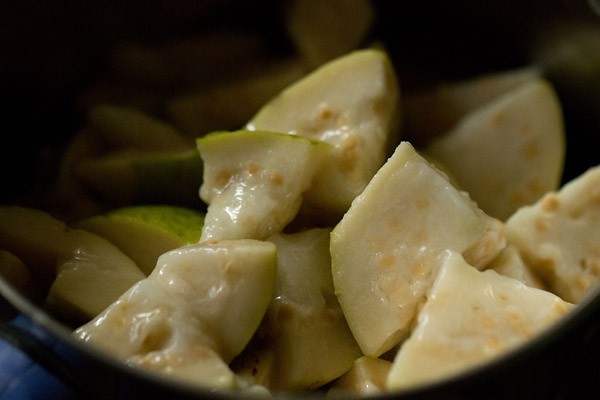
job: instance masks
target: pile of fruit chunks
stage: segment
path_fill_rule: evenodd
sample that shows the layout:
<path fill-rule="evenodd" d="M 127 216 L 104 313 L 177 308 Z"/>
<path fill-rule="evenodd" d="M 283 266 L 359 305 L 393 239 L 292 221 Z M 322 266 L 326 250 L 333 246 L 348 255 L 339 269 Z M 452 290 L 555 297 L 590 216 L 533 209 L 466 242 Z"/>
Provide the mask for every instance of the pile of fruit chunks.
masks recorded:
<path fill-rule="evenodd" d="M 561 186 L 566 146 L 561 104 L 552 84 L 536 66 L 489 73 L 464 80 L 438 83 L 422 90 L 405 93 L 384 43 L 368 36 L 377 14 L 369 1 L 290 1 L 283 17 L 294 53 L 283 57 L 267 56 L 261 38 L 246 31 L 220 31 L 153 44 L 123 42 L 113 50 L 106 79 L 82 93 L 79 104 L 87 122 L 65 147 L 51 188 L 40 206 L 0 205 L 0 271 L 8 282 L 72 329 L 74 337 L 106 351 L 130 365 L 163 374 L 183 383 L 213 389 L 259 393 L 326 391 L 327 395 L 374 395 L 443 380 L 480 365 L 522 345 L 556 323 L 594 291 L 599 279 L 600 168 L 594 168 Z M 327 30 L 330 16 L 344 14 L 339 32 Z M 122 85 L 133 80 L 139 90 L 122 90 Z"/>

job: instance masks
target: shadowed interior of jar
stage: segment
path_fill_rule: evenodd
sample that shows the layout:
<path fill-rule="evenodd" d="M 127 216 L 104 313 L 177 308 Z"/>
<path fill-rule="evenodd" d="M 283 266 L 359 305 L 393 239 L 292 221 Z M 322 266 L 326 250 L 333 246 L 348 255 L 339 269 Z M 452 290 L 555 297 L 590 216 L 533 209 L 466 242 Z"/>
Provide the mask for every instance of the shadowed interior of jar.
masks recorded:
<path fill-rule="evenodd" d="M 56 144 L 60 145 L 81 127 L 85 117 L 74 110 L 73 101 L 86 87 L 105 72 L 107 54 L 119 40 L 132 38 L 153 41 L 166 37 L 221 26 L 248 26 L 268 34 L 274 52 L 290 52 L 278 15 L 280 5 L 267 1 L 249 6 L 243 2 L 230 0 L 225 2 L 210 1 L 200 7 L 189 1 L 178 1 L 166 7 L 157 2 L 130 1 L 107 5 L 101 2 L 92 2 L 85 5 L 38 5 L 29 8 L 25 3 L 2 7 L 3 38 L 2 45 L 3 64 L 0 70 L 0 86 L 6 98 L 4 113 L 10 147 L 4 146 L 1 169 L 5 188 L 2 192 L 2 201 L 14 199 L 14 193 L 26 191 L 33 179 L 47 178 L 48 170 L 38 166 L 40 157 L 46 164 Z M 394 5 L 378 0 L 378 21 L 373 33 L 383 38 L 396 66 L 403 91 L 407 92 L 439 81 L 464 79 L 480 73 L 504 70 L 534 64 L 543 66 L 544 72 L 556 86 L 564 108 L 568 139 L 568 152 L 565 179 L 573 177 L 597 162 L 589 140 L 600 127 L 598 104 L 599 45 L 598 18 L 589 5 L 581 1 L 553 3 L 528 1 L 508 7 L 501 1 L 482 3 L 468 0 L 458 3 L 443 3 L 432 5 L 416 2 Z M 14 164 L 19 164 L 19 174 L 15 174 Z"/>

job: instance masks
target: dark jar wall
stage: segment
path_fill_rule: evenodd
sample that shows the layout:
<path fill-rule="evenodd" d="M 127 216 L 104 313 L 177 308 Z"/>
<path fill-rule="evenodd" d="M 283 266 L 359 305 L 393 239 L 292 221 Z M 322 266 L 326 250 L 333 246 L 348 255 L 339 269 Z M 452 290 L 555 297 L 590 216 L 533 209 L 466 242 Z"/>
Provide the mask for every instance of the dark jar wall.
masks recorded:
<path fill-rule="evenodd" d="M 1 196 L 3 201 L 11 200 L 14 192 L 26 190 L 32 180 L 50 173 L 39 161 L 50 162 L 53 154 L 46 149 L 66 140 L 81 124 L 83 116 L 73 111 L 73 99 L 105 70 L 107 52 L 121 40 L 131 38 L 153 41 L 175 34 L 201 30 L 217 24 L 244 25 L 268 32 L 276 49 L 285 51 L 286 42 L 278 12 L 284 1 L 245 2 L 240 0 L 206 1 L 181 0 L 166 2 L 156 0 L 40 2 L 28 0 L 0 5 L 0 90 L 3 95 L 2 122 L 4 143 L 0 156 L 0 176 L 4 184 Z M 597 163 L 592 143 L 600 129 L 600 7 L 597 0 L 526 1 L 510 2 L 504 0 L 447 2 L 394 2 L 375 0 L 378 10 L 378 22 L 372 34 L 382 36 L 395 61 L 404 92 L 444 79 L 461 79 L 485 72 L 502 70 L 532 64 L 541 65 L 558 90 L 565 110 L 568 136 L 568 159 L 565 181 L 579 174 L 588 166 Z"/>

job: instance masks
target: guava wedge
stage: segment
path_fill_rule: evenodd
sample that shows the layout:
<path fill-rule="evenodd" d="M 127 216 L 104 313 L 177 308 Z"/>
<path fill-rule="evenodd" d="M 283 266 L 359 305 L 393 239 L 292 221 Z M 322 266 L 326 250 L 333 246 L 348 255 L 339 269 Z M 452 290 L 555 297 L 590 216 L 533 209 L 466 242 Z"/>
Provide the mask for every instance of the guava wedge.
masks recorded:
<path fill-rule="evenodd" d="M 272 132 L 239 130 L 232 131 L 215 132 L 197 139 L 197 146 L 204 165 L 203 181 L 199 191 L 200 198 L 208 205 L 201 240 L 216 239 L 263 239 L 282 230 L 297 215 L 303 200 L 303 194 L 311 187 L 314 177 L 320 169 L 329 148 L 327 144 L 301 137 Z"/>
<path fill-rule="evenodd" d="M 392 366 L 392 362 L 384 359 L 366 356 L 361 356 L 355 360 L 350 370 L 349 370 L 331 385 L 327 392 L 327 397 L 332 398 L 336 397 L 345 398 L 348 396 L 370 396 L 380 394 L 386 391 L 387 377 Z"/>
<path fill-rule="evenodd" d="M 485 73 L 469 78 L 456 81 L 447 81 L 439 83 L 407 93 L 402 97 L 402 108 L 404 116 L 403 133 L 404 140 L 410 141 L 415 146 L 421 148 L 427 145 L 435 138 L 442 135 L 451 130 L 468 114 L 496 100 L 506 93 L 543 76 L 540 68 L 536 66 L 527 66 L 519 68 Z"/>
<path fill-rule="evenodd" d="M 203 165 L 196 148 L 186 150 L 153 152 L 127 149 L 83 160 L 73 166 L 73 172 L 79 181 L 106 203 L 114 207 L 121 207 L 133 204 L 150 204 L 163 203 L 191 207 L 201 206 L 202 202 L 198 199 L 197 190 L 202 181 Z"/>
<path fill-rule="evenodd" d="M 510 243 L 517 247 L 526 264 L 536 273 L 546 285 L 547 289 L 560 296 L 567 301 L 579 303 L 600 284 L 600 231 L 598 227 L 600 223 L 600 165 L 589 169 L 563 186 L 560 190 L 548 193 L 534 204 L 520 208 L 506 221 L 506 235 Z"/>
<path fill-rule="evenodd" d="M 79 229 L 73 229 L 44 211 L 18 206 L 0 206 L 0 247 L 19 257 L 30 269 L 32 278 L 38 282 L 40 287 L 50 287 L 46 303 L 55 315 L 67 321 L 80 322 L 87 321 L 99 313 L 133 285 L 145 277 L 143 273 L 133 261 L 114 245 L 107 240 L 95 234 Z"/>
<path fill-rule="evenodd" d="M 105 152 L 105 143 L 88 129 L 82 129 L 71 137 L 64 149 L 57 169 L 54 182 L 44 200 L 58 213 L 63 221 L 72 221 L 102 212 L 104 206 L 74 173 L 75 166 L 83 160 L 99 156 Z"/>
<path fill-rule="evenodd" d="M 30 299 L 36 300 L 37 291 L 34 284 L 32 283 L 31 274 L 28 266 L 24 264 L 21 259 L 9 251 L 0 249 L 0 276 L 5 280 L 13 287 Z"/>
<path fill-rule="evenodd" d="M 541 289 L 547 289 L 540 278 L 525 262 L 518 249 L 515 245 L 509 243 L 506 247 L 489 265 L 489 269 L 493 269 L 499 274 L 516 279 L 529 286 Z"/>
<path fill-rule="evenodd" d="M 193 142 L 181 135 L 177 129 L 166 122 L 135 108 L 115 104 L 105 103 L 94 106 L 89 112 L 88 116 L 89 128 L 106 142 L 116 148 L 134 148 L 149 151 L 182 151 L 193 148 Z"/>
<path fill-rule="evenodd" d="M 443 163 L 460 185 L 486 213 L 504 221 L 520 207 L 534 203 L 547 192 L 558 189 L 561 181 L 566 151 L 565 136 L 562 108 L 554 88 L 548 81 L 540 79 L 533 80 L 509 91 L 484 107 L 479 108 L 466 115 L 455 128 L 432 142 L 425 150 Z"/>
<path fill-rule="evenodd" d="M 468 264 L 460 254 L 446 250 L 440 257 L 442 265 L 420 313 L 410 338 L 403 343 L 393 362 L 387 381 L 387 389 L 400 390 L 449 378 L 463 371 L 480 365 L 508 351 L 515 349 L 556 322 L 569 312 L 573 306 L 552 293 L 527 286 L 515 279 L 500 275 L 492 270 L 480 271 Z"/>
<path fill-rule="evenodd" d="M 267 240 L 277 245 L 278 267 L 275 295 L 253 343 L 233 364 L 236 372 L 249 378 L 273 391 L 281 392 L 314 389 L 334 380 L 350 368 L 354 360 L 362 354 L 349 329 L 334 293 L 329 252 L 329 241 L 330 229 L 314 228 L 299 233 L 289 234 L 280 233 L 270 236 Z"/>
<path fill-rule="evenodd" d="M 353 199 L 359 194 L 386 159 L 396 143 L 392 133 L 399 122 L 398 107 L 400 92 L 394 68 L 387 54 L 383 50 L 366 49 L 354 51 L 330 61 L 285 89 L 262 107 L 246 125 L 248 130 L 263 130 L 288 133 L 326 142 L 333 146 L 333 150 L 306 196 L 306 201 L 324 210 L 341 216 L 348 208 Z"/>
<path fill-rule="evenodd" d="M 215 388 L 234 388 L 236 384 L 235 375 L 227 365 L 247 344 L 259 325 L 274 294 L 277 265 L 276 246 L 272 243 L 254 240 L 235 240 L 231 241 L 207 241 L 173 250 L 162 255 L 152 273 L 130 289 L 93 320 L 77 328 L 72 334 L 77 338 L 122 360 L 130 365 L 149 369 L 183 382 Z"/>
<path fill-rule="evenodd" d="M 263 105 L 284 88 L 302 78 L 306 73 L 306 67 L 295 58 L 290 59 L 274 60 L 263 65 L 252 67 L 260 72 L 242 72 L 241 78 L 239 69 L 235 71 L 235 76 L 222 82 L 213 83 L 206 89 L 182 94 L 170 100 L 166 106 L 166 111 L 175 124 L 188 136 L 199 137 L 216 130 L 229 129 L 237 129 L 245 124 Z"/>
<path fill-rule="evenodd" d="M 316 68 L 333 59 L 360 47 L 373 27 L 376 14 L 375 8 L 371 1 L 365 0 L 294 0 L 286 3 L 284 16 L 285 20 L 284 25 L 297 52 L 310 69 Z"/>
<path fill-rule="evenodd" d="M 418 154 L 409 142 L 402 142 L 387 162 L 377 173 L 361 195 L 356 198 L 348 211 L 332 231 L 330 248 L 332 260 L 332 271 L 336 294 L 351 330 L 365 355 L 377 357 L 401 342 L 406 336 L 428 289 L 436 276 L 439 252 L 451 249 L 463 254 L 472 263 L 481 268 L 491 261 L 505 245 L 502 224 L 479 209 L 467 195 L 452 186 L 445 175 Z"/>
<path fill-rule="evenodd" d="M 134 261 L 145 274 L 149 275 L 156 265 L 158 257 L 167 251 L 190 244 L 198 242 L 201 235 L 204 218 L 204 213 L 196 209 L 169 205 L 135 205 L 115 209 L 102 214 L 95 215 L 76 222 L 72 226 L 79 229 L 83 229 L 103 237 L 113 243 Z"/>

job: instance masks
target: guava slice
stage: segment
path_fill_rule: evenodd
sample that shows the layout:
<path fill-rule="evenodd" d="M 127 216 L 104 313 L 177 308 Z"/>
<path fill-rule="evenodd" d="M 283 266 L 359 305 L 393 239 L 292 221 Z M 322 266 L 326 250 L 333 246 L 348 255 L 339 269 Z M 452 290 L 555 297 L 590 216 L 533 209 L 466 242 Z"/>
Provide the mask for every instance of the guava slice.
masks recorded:
<path fill-rule="evenodd" d="M 196 148 L 179 151 L 144 151 L 136 149 L 125 149 L 82 160 L 73 166 L 73 173 L 82 184 L 94 193 L 102 200 L 113 207 L 122 207 L 133 204 L 152 204 L 163 203 L 191 207 L 202 206 L 202 202 L 198 199 L 197 190 L 202 181 L 203 165 Z"/>
<path fill-rule="evenodd" d="M 271 236 L 266 240 L 276 244 L 278 253 L 278 268 L 275 294 L 252 346 L 235 361 L 235 371 L 274 391 L 282 392 L 314 389 L 334 380 L 347 371 L 362 354 L 349 329 L 334 292 L 329 251 L 330 229 L 315 228 L 292 234 L 279 233 Z"/>
<path fill-rule="evenodd" d="M 102 214 L 89 217 L 72 224 L 75 227 L 89 231 L 105 238 L 118 247 L 136 263 L 145 274 L 149 275 L 156 265 L 157 258 L 167 251 L 190 244 L 198 242 L 201 235 L 204 218 L 204 213 L 198 210 L 184 207 L 169 205 L 135 205 L 115 209 Z"/>
<path fill-rule="evenodd" d="M 333 150 L 306 196 L 307 201 L 316 207 L 341 216 L 348 208 L 353 199 L 361 192 L 386 159 L 396 143 L 393 134 L 399 121 L 398 109 L 399 87 L 393 66 L 385 51 L 374 49 L 365 49 L 354 51 L 330 61 L 288 87 L 261 108 L 245 127 L 250 130 L 263 130 L 288 133 L 326 142 L 333 146 Z"/>
<path fill-rule="evenodd" d="M 451 130 L 467 115 L 499 98 L 506 93 L 543 76 L 540 68 L 536 66 L 526 66 L 518 68 L 484 73 L 476 76 L 456 81 L 445 81 L 406 93 L 402 98 L 402 107 L 404 115 L 403 137 L 417 147 L 421 148 L 430 143 L 433 139 L 446 133 Z"/>
<path fill-rule="evenodd" d="M 173 250 L 162 255 L 151 275 L 132 287 L 92 321 L 76 329 L 73 334 L 77 338 L 113 355 L 131 365 L 149 369 L 183 382 L 215 388 L 235 388 L 236 379 L 228 364 L 247 344 L 258 327 L 273 296 L 277 266 L 276 246 L 272 243 L 254 240 L 234 240 L 230 241 L 208 241 Z"/>
<path fill-rule="evenodd" d="M 327 397 L 332 398 L 336 397 L 345 398 L 348 396 L 371 396 L 384 393 L 386 390 L 387 377 L 392 366 L 392 362 L 384 359 L 366 356 L 361 356 L 355 360 L 350 370 L 333 383 L 327 392 Z"/>
<path fill-rule="evenodd" d="M 510 243 L 517 247 L 524 261 L 541 279 L 549 290 L 570 302 L 579 303 L 600 284 L 600 231 L 598 227 L 600 223 L 600 166 L 593 167 L 564 185 L 560 190 L 548 193 L 534 204 L 521 208 L 510 217 L 506 223 L 506 235 Z"/>
<path fill-rule="evenodd" d="M 452 251 L 444 251 L 440 258 L 442 265 L 420 313 L 410 338 L 403 343 L 393 362 L 387 381 L 387 389 L 400 390 L 448 378 L 468 369 L 475 367 L 518 347 L 556 322 L 569 312 L 573 305 L 564 301 L 552 293 L 527 286 L 518 280 L 500 275 L 492 270 L 480 271 L 468 264 L 460 254 Z"/>
<path fill-rule="evenodd" d="M 509 91 L 482 108 L 478 108 L 464 117 L 455 128 L 432 142 L 424 151 L 441 161 L 459 183 L 460 187 L 470 195 L 486 213 L 504 221 L 521 206 L 532 204 L 547 192 L 559 188 L 562 176 L 566 149 L 562 108 L 554 88 L 547 80 L 535 79 Z"/>
<path fill-rule="evenodd" d="M 448 178 L 416 152 L 408 142 L 402 142 L 388 161 L 377 173 L 361 195 L 356 198 L 348 211 L 332 232 L 330 248 L 332 260 L 332 271 L 336 293 L 351 330 L 365 355 L 377 357 L 401 342 L 406 336 L 429 287 L 435 278 L 438 266 L 437 257 L 442 250 L 451 249 L 463 254 L 472 263 L 481 268 L 491 261 L 505 245 L 502 224 L 479 209 L 469 196 L 450 185 Z"/>
<path fill-rule="evenodd" d="M 145 277 L 143 273 L 134 262 L 113 244 L 100 236 L 84 230 L 70 228 L 62 221 L 43 211 L 19 206 L 0 206 L 0 246 L 20 258 L 30 268 L 32 279 L 38 282 L 40 287 L 49 288 L 46 304 L 56 316 L 67 321 L 81 322 L 92 318 L 103 310 L 133 285 Z"/>
<path fill-rule="evenodd" d="M 329 149 L 327 144 L 297 136 L 271 132 L 239 130 L 211 133 L 197 140 L 198 150 L 204 164 L 204 176 L 199 192 L 201 199 L 208 204 L 201 240 L 216 239 L 263 239 L 282 230 L 297 215 L 303 200 L 303 195 L 310 187 Z"/>

